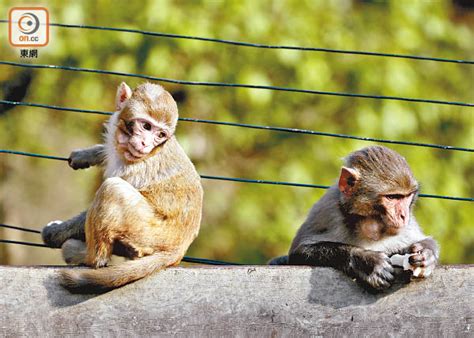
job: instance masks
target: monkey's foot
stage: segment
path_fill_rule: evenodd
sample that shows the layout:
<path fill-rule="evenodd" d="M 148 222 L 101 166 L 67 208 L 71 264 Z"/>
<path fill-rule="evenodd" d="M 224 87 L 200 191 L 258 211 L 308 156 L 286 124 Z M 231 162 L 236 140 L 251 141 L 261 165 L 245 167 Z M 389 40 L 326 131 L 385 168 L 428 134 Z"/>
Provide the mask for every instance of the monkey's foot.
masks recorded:
<path fill-rule="evenodd" d="M 67 240 L 67 237 L 62 233 L 64 228 L 64 222 L 57 220 L 48 223 L 43 229 L 41 234 L 44 243 L 50 247 L 55 248 L 60 248 L 63 243 Z"/>
<path fill-rule="evenodd" d="M 80 265 L 85 264 L 86 255 L 87 251 L 85 242 L 79 240 L 73 239 L 68 239 L 62 246 L 62 254 L 64 259 L 67 264 L 75 264 Z"/>
<path fill-rule="evenodd" d="M 109 259 L 107 258 L 100 258 L 102 259 L 97 259 L 93 265 L 95 268 L 99 268 L 106 267 L 108 263 Z"/>

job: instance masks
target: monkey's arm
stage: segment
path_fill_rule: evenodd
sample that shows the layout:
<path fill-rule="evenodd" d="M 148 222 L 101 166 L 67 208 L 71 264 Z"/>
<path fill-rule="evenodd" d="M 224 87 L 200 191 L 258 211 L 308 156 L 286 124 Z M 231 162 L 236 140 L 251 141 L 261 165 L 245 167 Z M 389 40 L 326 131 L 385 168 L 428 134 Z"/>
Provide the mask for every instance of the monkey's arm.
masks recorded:
<path fill-rule="evenodd" d="M 85 236 L 84 227 L 86 219 L 87 211 L 84 211 L 78 215 L 66 221 L 57 221 L 51 222 L 43 228 L 42 232 L 42 236 L 44 243 L 50 247 L 56 248 L 60 248 L 66 240 L 71 238 L 80 240 L 85 242 Z"/>
<path fill-rule="evenodd" d="M 71 154 L 68 160 L 69 165 L 75 170 L 80 169 L 84 169 L 90 167 L 90 166 L 101 165 L 104 163 L 106 154 L 104 144 L 98 144 L 91 147 L 83 149 L 74 150 Z"/>
<path fill-rule="evenodd" d="M 317 266 L 332 267 L 342 271 L 352 278 L 356 278 L 362 285 L 374 289 L 383 289 L 389 287 L 394 278 L 393 274 L 394 270 L 389 260 L 388 256 L 381 252 L 368 250 L 347 244 L 334 242 L 319 242 L 312 244 L 301 245 L 288 256 L 289 264 L 302 265 L 310 265 Z"/>

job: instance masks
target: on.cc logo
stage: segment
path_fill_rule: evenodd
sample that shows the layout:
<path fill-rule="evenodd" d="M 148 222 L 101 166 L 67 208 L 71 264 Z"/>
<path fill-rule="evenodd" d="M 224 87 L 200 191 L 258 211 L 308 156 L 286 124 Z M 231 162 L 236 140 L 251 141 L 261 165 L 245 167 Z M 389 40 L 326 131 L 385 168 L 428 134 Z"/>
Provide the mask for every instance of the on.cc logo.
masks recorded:
<path fill-rule="evenodd" d="M 18 26 L 21 32 L 25 34 L 29 35 L 33 34 L 37 32 L 40 26 L 40 22 L 38 18 L 35 14 L 31 13 L 25 13 L 19 18 L 18 25 Z"/>

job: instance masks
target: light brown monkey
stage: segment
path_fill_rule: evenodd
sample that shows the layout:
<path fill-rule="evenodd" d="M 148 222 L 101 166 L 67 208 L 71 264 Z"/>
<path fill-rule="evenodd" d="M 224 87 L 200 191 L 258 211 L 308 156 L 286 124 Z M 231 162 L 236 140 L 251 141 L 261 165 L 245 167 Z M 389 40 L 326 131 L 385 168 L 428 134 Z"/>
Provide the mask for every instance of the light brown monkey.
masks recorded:
<path fill-rule="evenodd" d="M 422 233 L 412 211 L 418 192 L 418 184 L 405 159 L 393 150 L 379 146 L 373 146 L 354 152 L 348 156 L 342 169 L 338 183 L 329 188 L 325 195 L 313 206 L 306 220 L 297 232 L 287 256 L 278 257 L 272 260 L 270 264 L 286 264 L 326 266 L 341 270 L 351 277 L 355 278 L 364 286 L 371 290 L 379 290 L 389 287 L 394 279 L 394 270 L 388 257 L 397 254 L 415 254 L 408 259 L 413 267 L 428 267 L 436 264 L 439 254 L 437 243 Z"/>
<path fill-rule="evenodd" d="M 69 263 L 84 264 L 96 269 L 74 270 L 61 271 L 61 284 L 74 292 L 99 292 L 118 287 L 144 277 L 159 269 L 178 264 L 198 233 L 201 219 L 203 193 L 199 175 L 174 136 L 178 115 L 177 106 L 171 95 L 160 86 L 148 82 L 139 86 L 133 91 L 123 82 L 118 88 L 116 100 L 116 113 L 111 117 L 106 126 L 105 144 L 72 152 L 68 163 L 75 169 L 101 164 L 105 165 L 105 180 L 97 191 L 91 206 L 87 211 L 65 222 L 54 221 L 44 228 L 42 234 L 45 243 L 53 247 L 62 247 L 64 259 Z M 134 260 L 113 266 L 105 267 L 113 253 L 127 257 Z"/>

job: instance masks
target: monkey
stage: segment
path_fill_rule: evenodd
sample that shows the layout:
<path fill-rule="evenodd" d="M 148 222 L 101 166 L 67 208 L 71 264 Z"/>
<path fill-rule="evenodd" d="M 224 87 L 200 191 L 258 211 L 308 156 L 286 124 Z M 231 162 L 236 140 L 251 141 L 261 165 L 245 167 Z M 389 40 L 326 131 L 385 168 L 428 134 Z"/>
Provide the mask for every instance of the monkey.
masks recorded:
<path fill-rule="evenodd" d="M 351 153 L 346 158 L 337 183 L 331 186 L 319 201 L 314 204 L 292 242 L 288 255 L 275 258 L 270 261 L 269 265 L 306 265 L 332 267 L 343 272 L 369 291 L 379 292 L 391 286 L 397 274 L 388 257 L 397 254 L 413 254 L 409 259 L 409 263 L 415 267 L 435 266 L 439 257 L 439 249 L 436 241 L 422 232 L 413 214 L 413 209 L 420 187 L 404 157 L 391 149 L 381 146 L 371 146 Z"/>
<path fill-rule="evenodd" d="M 104 167 L 104 180 L 97 191 L 89 209 L 66 221 L 51 221 L 42 231 L 42 239 L 49 247 L 61 248 L 66 263 L 86 265 L 93 269 L 65 269 L 60 272 L 60 284 L 72 292 L 81 293 L 105 292 L 145 277 L 155 271 L 179 264 L 188 248 L 199 232 L 202 214 L 203 191 L 200 177 L 174 135 L 178 118 L 177 104 L 169 93 L 161 86 L 150 83 L 140 84 L 134 91 L 123 81 L 117 89 L 115 112 L 106 124 L 105 143 L 88 148 L 76 150 L 71 153 L 68 162 L 73 169 L 81 169 L 97 165 Z M 123 263 L 107 266 L 112 254 L 131 259 Z"/>

